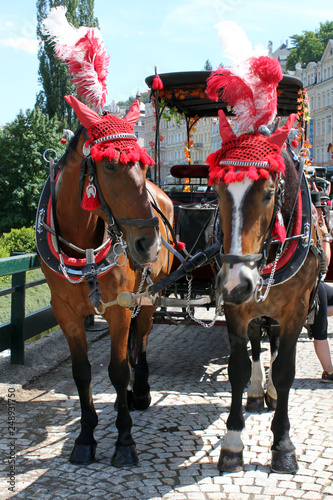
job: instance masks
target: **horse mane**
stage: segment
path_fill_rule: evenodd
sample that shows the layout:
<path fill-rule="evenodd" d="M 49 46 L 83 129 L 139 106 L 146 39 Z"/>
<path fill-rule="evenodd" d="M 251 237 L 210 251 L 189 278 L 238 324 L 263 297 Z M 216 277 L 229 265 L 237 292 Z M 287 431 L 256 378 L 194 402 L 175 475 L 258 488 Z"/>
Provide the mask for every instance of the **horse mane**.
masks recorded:
<path fill-rule="evenodd" d="M 298 186 L 298 173 L 296 169 L 295 164 L 290 151 L 288 149 L 282 151 L 281 155 L 283 158 L 286 166 L 284 179 L 285 181 L 285 189 L 284 200 L 282 204 L 281 210 L 283 218 L 286 224 L 288 223 L 293 211 L 295 200 L 297 196 Z"/>

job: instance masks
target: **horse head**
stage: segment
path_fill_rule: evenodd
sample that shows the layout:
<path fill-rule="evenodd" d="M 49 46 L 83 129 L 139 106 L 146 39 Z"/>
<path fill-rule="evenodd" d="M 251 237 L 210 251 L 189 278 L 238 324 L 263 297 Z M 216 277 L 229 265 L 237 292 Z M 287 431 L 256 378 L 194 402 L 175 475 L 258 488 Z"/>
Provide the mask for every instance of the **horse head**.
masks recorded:
<path fill-rule="evenodd" d="M 248 133 L 237 137 L 231 129 L 223 112 L 220 112 L 220 130 L 223 141 L 222 148 L 207 158 L 210 168 L 210 182 L 217 193 L 219 206 L 219 222 L 223 237 L 223 247 L 220 256 L 222 265 L 217 277 L 217 292 L 223 295 L 224 302 L 238 305 L 253 300 L 260 277 L 260 271 L 266 262 L 269 243 L 273 235 L 285 237 L 281 211 L 281 194 L 283 190 L 285 169 L 285 161 L 280 154 L 285 140 L 297 115 L 292 115 L 284 126 L 269 137 L 259 133 Z"/>
<path fill-rule="evenodd" d="M 109 225 L 109 230 L 115 238 L 124 237 L 134 264 L 142 267 L 149 266 L 157 259 L 161 244 L 158 231 L 158 219 L 154 215 L 146 187 L 146 169 L 154 163 L 145 150 L 139 146 L 133 128 L 140 114 L 139 100 L 135 101 L 126 116 L 122 119 L 114 115 L 106 114 L 102 117 L 72 96 L 65 96 L 66 100 L 74 109 L 80 121 L 87 131 L 89 139 L 83 144 L 83 159 L 81 163 L 81 176 L 84 180 L 80 189 L 82 196 L 81 207 L 94 212 L 105 220 Z"/>

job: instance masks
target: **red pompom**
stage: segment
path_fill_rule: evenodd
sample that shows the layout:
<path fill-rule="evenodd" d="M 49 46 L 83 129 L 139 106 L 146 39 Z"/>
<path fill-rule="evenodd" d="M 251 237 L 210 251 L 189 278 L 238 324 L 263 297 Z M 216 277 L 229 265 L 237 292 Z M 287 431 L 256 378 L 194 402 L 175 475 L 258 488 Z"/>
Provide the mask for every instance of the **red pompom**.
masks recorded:
<path fill-rule="evenodd" d="M 294 138 L 291 142 L 292 147 L 297 148 L 298 144 L 298 141 L 295 139 Z"/>
<path fill-rule="evenodd" d="M 250 69 L 253 75 L 260 78 L 260 80 L 266 84 L 271 85 L 277 85 L 283 77 L 282 69 L 279 61 L 275 58 L 268 56 L 260 56 L 258 57 L 252 57 L 251 60 Z"/>
<path fill-rule="evenodd" d="M 155 90 L 162 90 L 163 88 L 163 83 L 159 75 L 156 75 L 154 78 L 152 85 L 152 88 Z"/>
<path fill-rule="evenodd" d="M 178 241 L 173 243 L 173 247 L 177 249 L 179 251 L 181 251 L 185 249 L 186 245 L 184 242 Z"/>
<path fill-rule="evenodd" d="M 234 168 L 230 168 L 228 172 L 225 175 L 223 181 L 227 184 L 231 183 L 236 182 L 237 178 L 237 175 Z"/>
<path fill-rule="evenodd" d="M 67 142 L 66 138 L 64 137 L 62 137 L 60 141 L 62 144 L 66 144 Z"/>

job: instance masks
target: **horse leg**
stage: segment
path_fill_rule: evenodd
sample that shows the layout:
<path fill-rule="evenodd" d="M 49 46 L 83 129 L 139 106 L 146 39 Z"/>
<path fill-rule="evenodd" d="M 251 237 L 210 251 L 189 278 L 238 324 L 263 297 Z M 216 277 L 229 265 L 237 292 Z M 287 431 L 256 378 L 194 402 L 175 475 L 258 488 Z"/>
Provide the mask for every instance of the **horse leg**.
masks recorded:
<path fill-rule="evenodd" d="M 132 323 L 132 345 L 135 346 L 135 350 L 132 355 L 134 373 L 133 394 L 133 398 L 132 400 L 134 408 L 138 410 L 144 410 L 148 408 L 151 402 L 150 387 L 148 380 L 149 378 L 149 370 L 146 355 L 148 336 L 152 327 L 152 316 L 155 309 L 146 306 L 141 309 L 139 314 Z"/>
<path fill-rule="evenodd" d="M 279 342 L 280 330 L 279 324 L 275 324 L 272 320 L 268 320 L 267 328 L 266 327 L 270 342 L 270 351 L 271 355 L 270 364 L 267 387 L 265 395 L 265 401 L 268 408 L 272 410 L 276 409 L 277 394 L 272 378 L 272 366 L 275 359 L 277 355 Z"/>
<path fill-rule="evenodd" d="M 115 450 L 111 460 L 111 464 L 116 467 L 122 467 L 136 465 L 138 460 L 135 443 L 131 435 L 132 421 L 129 411 L 128 403 L 127 390 L 130 380 L 130 373 L 129 362 L 127 353 L 129 329 L 131 318 L 131 311 L 113 305 L 112 311 L 108 310 L 105 316 L 108 321 L 110 327 L 111 343 L 111 360 L 108 368 L 110 379 L 117 393 L 117 414 L 116 425 L 118 432 L 118 437 L 116 443 Z"/>
<path fill-rule="evenodd" d="M 278 354 L 272 366 L 272 380 L 277 392 L 277 400 L 275 412 L 271 427 L 274 436 L 272 448 L 272 457 L 271 468 L 273 472 L 286 473 L 294 473 L 298 470 L 295 448 L 289 436 L 290 424 L 288 416 L 288 404 L 289 394 L 295 375 L 295 365 L 296 345 L 297 337 L 294 335 L 289 337 L 286 335 L 281 335 L 279 346 Z"/>
<path fill-rule="evenodd" d="M 251 343 L 252 351 L 252 360 L 251 381 L 247 397 L 246 411 L 251 412 L 258 412 L 264 409 L 264 391 L 265 375 L 262 363 L 260 357 L 260 341 L 262 333 L 262 329 L 265 325 L 265 320 L 262 318 L 258 318 L 250 322 L 248 329 L 248 335 Z"/>
<path fill-rule="evenodd" d="M 96 442 L 93 435 L 94 430 L 98 422 L 98 418 L 94 407 L 90 383 L 91 383 L 91 366 L 88 358 L 86 336 L 84 326 L 84 318 L 77 315 L 64 302 L 58 303 L 52 299 L 52 305 L 59 324 L 65 335 L 69 346 L 72 362 L 72 371 L 74 380 L 78 391 L 81 408 L 81 431 L 75 442 L 70 458 L 70 462 L 74 464 L 89 464 L 95 460 Z"/>
<path fill-rule="evenodd" d="M 219 471 L 232 472 L 238 471 L 243 469 L 243 445 L 241 437 L 241 433 L 244 427 L 244 418 L 242 410 L 242 398 L 245 387 L 250 378 L 251 372 L 251 362 L 248 355 L 246 334 L 247 332 L 247 325 L 245 325 L 245 330 L 243 335 L 235 334 L 236 330 L 232 328 L 227 319 L 231 355 L 230 355 L 228 368 L 229 378 L 231 384 L 232 394 L 231 407 L 227 423 L 227 432 L 222 442 L 221 450 L 218 465 Z"/>

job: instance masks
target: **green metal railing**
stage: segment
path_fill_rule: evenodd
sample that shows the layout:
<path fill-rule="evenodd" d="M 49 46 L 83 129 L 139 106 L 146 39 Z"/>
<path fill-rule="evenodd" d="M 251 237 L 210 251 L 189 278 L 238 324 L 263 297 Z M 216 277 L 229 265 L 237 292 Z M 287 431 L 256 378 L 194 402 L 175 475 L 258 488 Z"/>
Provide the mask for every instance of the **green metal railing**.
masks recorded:
<path fill-rule="evenodd" d="M 26 283 L 26 271 L 41 267 L 37 253 L 31 253 L 0 259 L 0 276 L 12 275 L 12 286 L 0 291 L 0 297 L 6 295 L 11 294 L 11 321 L 0 325 L 0 352 L 7 349 L 11 349 L 11 364 L 24 364 L 24 345 L 25 341 L 57 325 L 57 323 L 51 305 L 27 315 L 25 313 L 25 289 L 43 284 L 47 281 L 42 279 Z"/>

